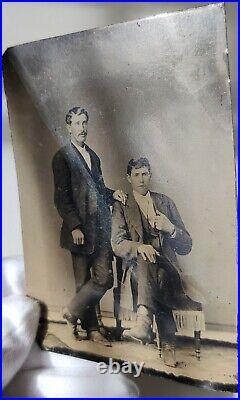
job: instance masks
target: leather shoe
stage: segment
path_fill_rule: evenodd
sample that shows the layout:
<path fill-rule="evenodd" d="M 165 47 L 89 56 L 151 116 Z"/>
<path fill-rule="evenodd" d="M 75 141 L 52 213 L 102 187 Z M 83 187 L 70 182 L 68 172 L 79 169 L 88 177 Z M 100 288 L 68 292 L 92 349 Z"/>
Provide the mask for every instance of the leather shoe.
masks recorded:
<path fill-rule="evenodd" d="M 108 347 L 112 347 L 111 343 L 98 331 L 90 331 L 88 334 L 88 339 L 93 342 L 103 344 L 103 345 Z"/>
<path fill-rule="evenodd" d="M 67 308 L 64 308 L 63 311 L 63 317 L 66 321 L 71 330 L 74 337 L 74 339 L 79 340 L 83 340 L 83 338 L 80 334 L 78 330 L 77 323 L 77 317 L 71 314 Z"/>

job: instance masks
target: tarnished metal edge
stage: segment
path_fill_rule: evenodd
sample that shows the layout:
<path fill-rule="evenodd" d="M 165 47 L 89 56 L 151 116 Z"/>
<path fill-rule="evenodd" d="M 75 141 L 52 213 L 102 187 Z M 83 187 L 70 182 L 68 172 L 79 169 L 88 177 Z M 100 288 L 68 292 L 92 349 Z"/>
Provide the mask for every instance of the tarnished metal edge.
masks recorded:
<path fill-rule="evenodd" d="M 143 372 L 148 375 L 157 376 L 173 380 L 180 383 L 186 384 L 200 388 L 210 390 L 226 392 L 237 393 L 238 391 L 238 385 L 232 384 L 225 384 L 217 382 L 204 381 L 197 379 L 192 378 L 181 375 L 177 376 L 172 373 L 168 373 L 161 371 L 157 371 L 151 368 L 147 368 L 143 367 Z M 68 348 L 51 347 L 43 346 L 42 347 L 43 350 L 71 356 L 97 362 L 100 362 L 104 361 L 107 365 L 110 358 L 102 356 L 97 356 L 93 353 L 94 354 L 88 354 L 84 352 L 75 351 Z M 121 359 L 114 358 L 115 361 L 119 362 L 120 365 L 126 361 Z"/>
<path fill-rule="evenodd" d="M 146 17 L 125 21 L 123 21 L 103 26 L 104 27 L 97 27 L 83 30 L 83 31 L 72 32 L 67 34 L 54 36 L 53 37 L 40 39 L 29 42 L 24 43 L 14 46 L 7 48 L 4 54 L 10 50 L 13 49 L 18 48 L 22 46 L 31 45 L 34 43 L 50 40 L 54 39 L 58 39 L 63 37 L 67 37 L 71 35 L 79 35 L 80 33 L 84 34 L 85 33 L 98 32 L 102 30 L 106 30 L 108 28 L 116 27 L 124 24 L 139 23 L 161 17 L 165 17 L 167 15 L 172 15 L 176 14 L 189 12 L 194 11 L 199 11 L 203 8 L 224 8 L 224 2 L 221 2 L 217 3 L 213 3 L 205 5 L 198 6 L 185 9 L 181 9 L 173 11 L 167 11 L 161 12 L 157 14 Z"/>

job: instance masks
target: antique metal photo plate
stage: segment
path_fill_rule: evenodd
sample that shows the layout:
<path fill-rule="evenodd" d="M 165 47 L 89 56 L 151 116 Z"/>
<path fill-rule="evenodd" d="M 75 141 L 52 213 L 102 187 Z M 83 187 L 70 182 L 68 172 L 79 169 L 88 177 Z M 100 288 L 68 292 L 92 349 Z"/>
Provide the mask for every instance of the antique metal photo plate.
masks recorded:
<path fill-rule="evenodd" d="M 110 359 L 142 363 L 144 371 L 212 389 L 236 392 L 237 386 L 237 236 L 235 167 L 224 5 L 220 3 L 183 11 L 160 14 L 152 17 L 25 44 L 8 49 L 3 57 L 4 76 L 18 181 L 26 274 L 27 294 L 41 303 L 42 314 L 39 326 L 38 340 L 43 349 L 106 362 Z"/>

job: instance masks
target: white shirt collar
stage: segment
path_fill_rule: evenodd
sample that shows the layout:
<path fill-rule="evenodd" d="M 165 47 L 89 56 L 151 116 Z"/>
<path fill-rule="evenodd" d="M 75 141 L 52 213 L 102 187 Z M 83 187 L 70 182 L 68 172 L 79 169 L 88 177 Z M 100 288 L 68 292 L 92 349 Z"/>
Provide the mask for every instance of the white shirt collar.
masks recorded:
<path fill-rule="evenodd" d="M 136 201 L 137 201 L 138 198 L 140 201 L 146 199 L 148 199 L 148 201 L 151 197 L 149 190 L 145 195 L 141 195 L 141 194 L 134 190 L 133 191 L 133 195 Z"/>
<path fill-rule="evenodd" d="M 84 142 L 83 146 L 81 146 L 77 144 L 72 142 L 72 141 L 71 139 L 71 144 L 75 146 L 80 152 L 85 151 L 86 151 L 85 144 Z"/>
<path fill-rule="evenodd" d="M 84 159 L 88 166 L 91 171 L 91 158 L 89 153 L 86 149 L 86 145 L 84 144 L 82 148 L 81 146 L 76 144 L 71 141 L 72 145 L 77 149 Z"/>
<path fill-rule="evenodd" d="M 154 207 L 153 201 L 151 195 L 149 191 L 145 194 L 147 195 L 142 195 L 135 191 L 133 191 L 133 195 L 139 207 L 143 214 L 149 222 L 153 228 L 154 226 L 156 214 Z"/>

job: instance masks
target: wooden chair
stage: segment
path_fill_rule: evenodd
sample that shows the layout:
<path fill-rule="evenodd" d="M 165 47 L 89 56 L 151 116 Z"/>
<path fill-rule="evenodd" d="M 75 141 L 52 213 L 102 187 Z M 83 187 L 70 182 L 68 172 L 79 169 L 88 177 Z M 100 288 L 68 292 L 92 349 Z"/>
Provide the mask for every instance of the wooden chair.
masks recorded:
<path fill-rule="evenodd" d="M 201 356 L 201 332 L 205 331 L 205 327 L 204 314 L 202 310 L 173 310 L 173 316 L 176 326 L 177 332 L 182 335 L 190 334 L 194 337 L 195 349 L 195 353 L 198 360 L 200 360 Z M 123 259 L 116 257 L 116 263 L 117 285 L 113 290 L 114 302 L 114 316 L 116 320 L 116 327 L 120 338 L 123 330 L 120 317 L 119 316 L 120 304 L 121 288 L 121 284 L 123 275 L 122 264 L 122 260 Z M 159 335 L 156 322 L 155 323 L 155 330 L 159 355 L 161 358 L 162 354 L 161 339 Z M 136 293 L 133 292 L 133 298 Z"/>
<path fill-rule="evenodd" d="M 195 347 L 195 353 L 198 360 L 200 360 L 201 354 L 201 332 L 205 330 L 205 323 L 204 314 L 202 310 L 173 310 L 173 315 L 177 330 L 181 335 L 186 335 L 186 333 L 190 333 L 194 337 Z"/>

